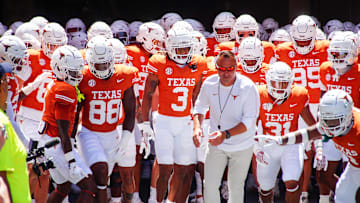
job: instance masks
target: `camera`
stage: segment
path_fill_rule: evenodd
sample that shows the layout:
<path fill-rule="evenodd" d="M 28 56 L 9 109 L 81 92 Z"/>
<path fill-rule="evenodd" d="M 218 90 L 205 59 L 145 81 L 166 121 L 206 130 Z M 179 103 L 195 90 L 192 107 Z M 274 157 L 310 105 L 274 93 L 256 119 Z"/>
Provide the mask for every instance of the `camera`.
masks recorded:
<path fill-rule="evenodd" d="M 27 162 L 34 160 L 34 163 L 32 168 L 35 173 L 39 176 L 41 175 L 41 171 L 40 168 L 44 171 L 53 168 L 55 168 L 53 161 L 51 159 L 47 159 L 43 160 L 39 163 L 36 162 L 38 161 L 37 158 L 39 158 L 44 157 L 45 149 L 52 147 L 60 143 L 60 140 L 58 139 L 54 139 L 49 141 L 42 147 L 38 148 L 38 141 L 31 141 L 30 146 L 31 146 L 29 152 L 27 156 Z"/>

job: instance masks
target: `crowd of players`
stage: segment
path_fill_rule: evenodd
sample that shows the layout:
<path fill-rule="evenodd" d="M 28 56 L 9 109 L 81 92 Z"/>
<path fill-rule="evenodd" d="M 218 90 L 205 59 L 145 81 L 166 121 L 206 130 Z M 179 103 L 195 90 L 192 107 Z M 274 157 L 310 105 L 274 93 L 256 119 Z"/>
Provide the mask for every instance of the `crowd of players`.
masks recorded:
<path fill-rule="evenodd" d="M 118 202 L 143 202 L 139 195 L 141 161 L 151 153 L 151 146 L 155 147 L 156 160 L 153 167 L 149 202 L 186 202 L 194 175 L 197 188 L 196 202 L 204 202 L 203 193 L 204 162 L 207 143 L 205 138 L 197 149 L 193 142 L 193 130 L 190 116 L 203 80 L 213 74 L 227 70 L 216 66 L 216 55 L 227 49 L 236 54 L 238 65 L 237 72 L 250 78 L 258 87 L 260 106 L 258 134 L 281 136 L 316 123 L 320 98 L 328 90 L 341 89 L 351 96 L 355 107 L 360 105 L 360 71 L 358 63 L 359 45 L 358 25 L 331 19 L 322 29 L 316 18 L 301 14 L 290 24 L 280 28 L 278 22 L 271 18 L 266 19 L 260 24 L 252 16 L 244 14 L 236 18 L 231 12 L 220 12 L 214 20 L 212 33 L 207 32 L 199 21 L 192 19 L 184 19 L 176 13 L 166 13 L 161 19 L 150 22 L 135 21 L 129 24 L 122 20 L 116 20 L 110 25 L 102 21 L 95 22 L 87 29 L 80 18 L 72 18 L 63 26 L 39 16 L 33 18 L 27 22 L 15 22 L 8 28 L 0 24 L 0 60 L 11 64 L 13 71 L 9 76 L 9 92 L 7 113 L 24 145 L 29 147 L 29 139 L 43 143 L 56 137 L 60 138 L 61 146 L 46 150 L 46 157 L 52 157 L 56 168 L 44 171 L 38 184 L 37 178 L 30 178 L 31 193 L 36 202 L 62 202 L 70 191 L 72 184 L 76 184 L 82 189 L 77 201 Z M 272 202 L 274 189 L 280 168 L 286 188 L 286 202 L 307 202 L 307 189 L 314 160 L 320 192 L 319 203 L 330 202 L 334 195 L 338 202 L 359 202 L 360 156 L 359 136 L 345 147 L 329 138 L 343 134 L 325 133 L 326 142 L 322 143 L 320 139 L 299 145 L 265 147 L 255 142 L 252 168 L 261 202 Z M 352 168 L 340 179 L 334 174 L 342 161 Z M 50 177 L 56 184 L 55 189 L 47 196 Z M 220 190 L 226 198 L 226 176 Z M 341 118 L 340 125 L 351 126 Z M 350 178 L 355 182 L 344 184 Z M 340 112 L 344 117 L 349 112 Z"/>

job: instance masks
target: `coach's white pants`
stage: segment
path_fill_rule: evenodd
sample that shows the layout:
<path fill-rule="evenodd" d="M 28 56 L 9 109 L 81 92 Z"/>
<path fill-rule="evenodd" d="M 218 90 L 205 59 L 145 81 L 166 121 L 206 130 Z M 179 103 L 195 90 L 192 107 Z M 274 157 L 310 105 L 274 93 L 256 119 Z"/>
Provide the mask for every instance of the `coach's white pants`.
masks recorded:
<path fill-rule="evenodd" d="M 253 151 L 253 145 L 247 149 L 239 151 L 231 152 L 227 152 L 219 149 L 209 144 L 206 153 L 205 161 L 204 188 L 204 199 L 206 203 L 216 203 L 220 202 L 220 196 L 219 189 L 225 168 L 228 164 L 228 171 L 229 203 L 242 203 L 244 200 L 244 186 L 247 175 L 249 168 L 252 155 Z"/>

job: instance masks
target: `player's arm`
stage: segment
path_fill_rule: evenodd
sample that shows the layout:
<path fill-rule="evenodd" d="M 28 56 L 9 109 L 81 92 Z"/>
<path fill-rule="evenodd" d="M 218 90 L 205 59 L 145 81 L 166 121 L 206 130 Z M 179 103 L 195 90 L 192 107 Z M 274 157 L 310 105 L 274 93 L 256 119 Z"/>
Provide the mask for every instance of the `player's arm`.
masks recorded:
<path fill-rule="evenodd" d="M 301 115 L 301 116 L 308 126 L 311 126 L 315 124 L 316 122 L 310 110 L 309 105 L 306 105 L 303 109 L 300 115 Z"/>
<path fill-rule="evenodd" d="M 273 142 L 274 142 L 281 145 L 294 144 L 305 143 L 309 141 L 310 140 L 321 139 L 322 137 L 322 131 L 320 127 L 319 123 L 316 124 L 311 126 L 310 127 L 301 129 L 294 132 L 292 132 L 288 133 L 283 136 L 279 136 L 261 135 L 256 135 L 254 139 L 260 143 Z"/>
<path fill-rule="evenodd" d="M 84 102 L 83 100 L 82 102 L 78 102 L 77 106 L 76 111 L 74 122 L 73 128 L 71 134 L 71 138 L 75 138 L 75 137 L 77 133 L 78 126 L 80 118 L 81 110 L 83 106 Z"/>
<path fill-rule="evenodd" d="M 136 106 L 136 100 L 133 87 L 131 85 L 131 87 L 127 89 L 124 93 L 123 99 L 122 99 L 124 111 L 125 115 L 123 123 L 123 130 L 127 130 L 131 132 L 132 132 L 135 124 Z"/>
<path fill-rule="evenodd" d="M 200 79 L 196 84 L 193 90 L 192 99 L 192 103 L 194 107 L 195 103 L 195 102 L 199 94 L 201 88 L 202 82 L 202 80 L 203 74 Z"/>
<path fill-rule="evenodd" d="M 150 73 L 149 73 L 147 78 L 146 80 L 144 92 L 143 97 L 142 108 L 142 112 L 143 120 L 145 121 L 149 121 L 149 112 L 152 106 L 152 97 L 159 83 L 159 80 L 157 75 Z"/>
<path fill-rule="evenodd" d="M 72 149 L 69 133 L 70 123 L 72 123 L 68 120 L 64 119 L 65 118 L 72 113 L 71 111 L 72 107 L 71 106 L 72 104 L 57 102 L 55 105 L 55 117 L 58 128 L 59 135 L 61 142 L 62 148 L 65 155 L 66 157 L 68 153 L 69 151 L 70 153 L 71 155 Z M 70 159 L 66 160 L 70 163 L 75 161 L 75 160 L 72 153 L 71 158 L 69 154 Z"/>

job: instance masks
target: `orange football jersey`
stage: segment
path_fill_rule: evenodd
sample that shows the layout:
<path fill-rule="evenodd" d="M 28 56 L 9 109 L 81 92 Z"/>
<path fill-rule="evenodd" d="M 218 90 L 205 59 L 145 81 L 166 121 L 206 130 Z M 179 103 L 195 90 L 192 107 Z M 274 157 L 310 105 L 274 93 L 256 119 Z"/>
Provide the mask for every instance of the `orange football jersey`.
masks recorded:
<path fill-rule="evenodd" d="M 309 103 L 319 103 L 321 90 L 320 92 L 321 83 L 320 85 L 319 74 L 320 66 L 323 62 L 327 61 L 327 49 L 329 46 L 329 41 L 325 40 L 320 41 L 316 41 L 313 50 L 309 53 L 305 55 L 301 55 L 296 52 L 293 46 L 292 42 L 286 42 L 278 45 L 275 52 L 275 55 L 278 61 L 281 61 L 286 63 L 291 67 L 294 74 L 294 83 L 305 87 L 308 89 L 310 98 Z"/>
<path fill-rule="evenodd" d="M 308 95 L 308 91 L 304 87 L 293 85 L 291 89 L 291 93 L 289 97 L 280 105 L 276 104 L 269 94 L 266 85 L 257 86 L 260 98 L 260 108 L 259 117 L 261 121 L 263 130 L 263 134 L 267 135 L 278 136 L 282 136 L 290 132 L 296 131 L 298 128 L 298 120 L 300 115 L 304 108 L 308 103 L 309 98 Z"/>
<path fill-rule="evenodd" d="M 352 97 L 354 104 L 355 107 L 360 107 L 360 92 L 359 94 L 360 88 L 360 66 L 356 61 L 349 71 L 344 74 L 340 76 L 337 75 L 335 71 L 332 67 L 332 63 L 330 62 L 325 62 L 321 64 L 320 69 L 320 79 L 322 83 L 326 88 L 326 91 L 334 89 L 340 89 L 346 92 Z"/>
<path fill-rule="evenodd" d="M 77 95 L 76 91 L 74 87 L 67 83 L 62 81 L 55 80 L 49 84 L 47 93 L 46 94 L 42 120 L 46 122 L 48 126 L 47 127 L 45 133 L 52 137 L 58 137 L 59 135 L 58 124 L 57 126 L 56 120 L 66 120 L 70 121 L 70 127 L 68 132 L 70 137 L 73 128 L 76 110 L 77 102 Z M 65 105 L 68 107 L 66 110 L 63 108 L 60 109 L 59 104 Z M 61 111 L 66 111 L 59 116 L 57 113 Z"/>
<path fill-rule="evenodd" d="M 37 76 L 44 72 L 52 72 L 52 70 L 50 66 L 50 59 L 40 50 L 34 50 L 30 49 L 28 50 L 29 56 L 29 64 L 32 70 L 32 72 L 28 80 L 24 82 L 24 86 L 28 86 L 27 85 L 35 80 Z M 48 78 L 44 80 L 44 81 L 39 87 L 39 88 L 35 90 L 24 98 L 21 102 L 21 105 L 25 107 L 31 108 L 40 111 L 44 110 L 43 109 L 44 99 L 46 91 L 46 86 L 53 80 Z"/>
<path fill-rule="evenodd" d="M 140 76 L 139 83 L 139 94 L 140 102 L 142 102 L 144 89 L 145 87 L 145 82 L 148 75 L 147 63 L 148 63 L 149 58 L 139 46 L 141 45 L 129 45 L 131 46 L 126 46 L 127 54 L 128 54 L 128 58 L 131 64 L 138 69 L 139 73 L 139 78 Z"/>
<path fill-rule="evenodd" d="M 23 81 L 16 76 L 16 75 L 9 73 L 7 73 L 7 76 L 9 80 L 8 85 L 8 98 L 10 99 L 15 116 L 16 114 L 16 113 L 18 109 L 18 104 L 19 92 L 22 87 Z"/>
<path fill-rule="evenodd" d="M 233 41 L 228 41 L 230 42 L 225 42 L 218 44 L 218 45 L 214 52 L 216 56 L 217 55 L 222 51 L 225 50 L 229 50 L 236 54 L 237 56 L 239 44 L 237 42 Z M 262 40 L 262 44 L 264 47 L 264 54 L 265 56 L 263 62 L 269 64 L 271 60 L 274 56 L 275 52 L 275 47 L 271 42 L 263 41 Z"/>
<path fill-rule="evenodd" d="M 214 37 L 210 38 L 206 38 L 207 42 L 207 52 L 206 56 L 216 56 L 215 52 L 214 52 L 217 47 L 219 43 Z"/>
<path fill-rule="evenodd" d="M 119 122 L 123 116 L 122 105 L 122 100 L 124 92 L 129 88 L 133 86 L 133 84 L 137 82 L 138 78 L 138 70 L 133 67 L 120 64 L 116 64 L 113 75 L 107 80 L 97 78 L 92 74 L 87 66 L 83 72 L 83 78 L 79 86 L 80 91 L 85 95 L 85 101 L 82 110 L 82 125 L 91 131 L 102 132 L 110 132 L 115 130 Z"/>
<path fill-rule="evenodd" d="M 193 55 L 191 62 L 187 65 L 181 68 L 173 61 L 166 56 L 168 55 L 155 54 L 149 59 L 148 70 L 152 73 L 158 76 L 159 82 L 158 86 L 159 90 L 159 105 L 158 112 L 163 115 L 179 117 L 189 116 L 192 105 L 191 102 L 192 98 L 193 90 L 195 86 L 201 79 L 203 74 L 205 74 L 207 69 L 207 64 L 205 58 L 198 55 Z M 195 67 L 191 70 L 190 66 Z"/>
<path fill-rule="evenodd" d="M 249 73 L 245 72 L 240 64 L 238 64 L 237 71 L 238 72 L 243 75 L 249 78 L 257 85 L 261 85 L 266 84 L 265 76 L 265 72 L 269 69 L 269 64 L 263 63 L 262 62 L 260 69 L 253 73 Z"/>
<path fill-rule="evenodd" d="M 358 168 L 360 168 L 360 110 L 355 108 L 353 111 L 354 121 L 352 129 L 346 135 L 332 138 L 335 144 L 335 147 L 344 154 L 345 154 L 349 161 L 352 165 Z"/>

